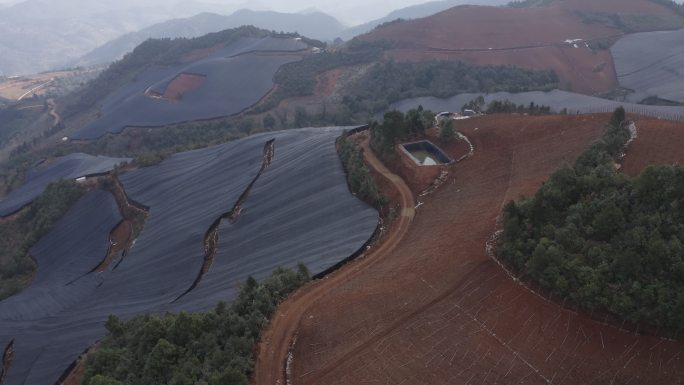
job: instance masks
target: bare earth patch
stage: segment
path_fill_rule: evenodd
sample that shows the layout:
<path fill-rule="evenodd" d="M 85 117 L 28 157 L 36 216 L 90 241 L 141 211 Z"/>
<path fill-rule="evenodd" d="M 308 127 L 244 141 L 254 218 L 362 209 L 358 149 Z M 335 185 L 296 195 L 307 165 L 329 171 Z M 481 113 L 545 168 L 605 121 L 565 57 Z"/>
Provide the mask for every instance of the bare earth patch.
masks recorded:
<path fill-rule="evenodd" d="M 481 384 L 494 383 L 571 384 L 680 383 L 684 378 L 684 344 L 628 332 L 563 307 L 531 292 L 507 275 L 485 252 L 485 245 L 497 228 L 497 219 L 503 204 L 523 194 L 532 195 L 555 169 L 564 163 L 571 163 L 582 150 L 602 132 L 607 115 L 526 117 L 521 115 L 494 115 L 460 122 L 459 128 L 472 142 L 475 148 L 473 156 L 456 165 L 445 184 L 425 199 L 407 233 L 390 254 L 377 257 L 372 266 L 339 283 L 308 307 L 297 329 L 297 342 L 293 349 L 292 381 L 298 384 L 358 384 L 370 382 L 401 384 Z"/>

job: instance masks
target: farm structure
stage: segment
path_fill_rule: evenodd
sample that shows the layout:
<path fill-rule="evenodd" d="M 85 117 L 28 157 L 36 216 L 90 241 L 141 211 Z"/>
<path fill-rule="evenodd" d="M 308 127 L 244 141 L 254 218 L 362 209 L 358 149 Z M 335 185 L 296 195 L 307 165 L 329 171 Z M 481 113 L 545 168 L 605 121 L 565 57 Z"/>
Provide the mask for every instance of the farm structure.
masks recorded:
<path fill-rule="evenodd" d="M 428 140 L 422 140 L 417 142 L 398 144 L 395 149 L 397 155 L 397 161 L 395 165 L 396 172 L 406 181 L 413 192 L 418 193 L 426 189 L 435 182 L 440 175 L 447 174 L 448 165 L 454 162 L 445 152 Z"/>
<path fill-rule="evenodd" d="M 130 203 L 148 210 L 147 222 L 132 247 L 116 256 L 107 269 L 99 273 L 96 261 L 105 258 L 108 234 L 116 224 L 118 216 L 109 217 L 101 226 L 92 226 L 97 236 L 73 226 L 79 223 L 92 223 L 82 217 L 111 213 L 111 197 L 104 200 L 108 209 L 93 205 L 72 211 L 81 218 L 77 221 L 61 221 L 53 232 L 43 239 L 56 273 L 40 281 L 41 287 L 61 287 L 51 295 L 32 287 L 0 304 L 0 343 L 5 347 L 13 340 L 13 359 L 4 385 L 25 384 L 54 384 L 79 355 L 104 335 L 104 322 L 111 313 L 127 320 L 135 315 L 171 311 L 205 311 L 213 308 L 221 301 L 230 301 L 237 293 L 238 285 L 251 275 L 260 280 L 278 266 L 293 268 L 300 262 L 306 264 L 314 275 L 324 271 L 353 255 L 369 240 L 378 225 L 378 211 L 351 195 L 335 147 L 335 141 L 345 127 L 294 130 L 257 135 L 221 145 L 174 155 L 157 165 L 121 174 L 120 180 Z M 67 236 L 69 242 L 93 246 L 88 258 L 61 249 L 54 244 L 59 235 Z"/>
<path fill-rule="evenodd" d="M 454 161 L 438 147 L 428 140 L 423 140 L 416 142 L 402 144 L 398 147 L 402 152 L 407 155 L 417 164 L 423 166 L 432 166 L 440 164 L 449 164 Z"/>

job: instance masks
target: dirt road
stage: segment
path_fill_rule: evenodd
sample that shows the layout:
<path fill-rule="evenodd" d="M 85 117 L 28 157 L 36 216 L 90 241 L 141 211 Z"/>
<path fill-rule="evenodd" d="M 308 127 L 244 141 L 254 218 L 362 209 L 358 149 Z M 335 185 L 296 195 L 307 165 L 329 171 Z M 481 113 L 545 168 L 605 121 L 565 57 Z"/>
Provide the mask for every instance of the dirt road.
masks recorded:
<path fill-rule="evenodd" d="M 391 183 L 398 191 L 400 195 L 401 214 L 389 235 L 381 240 L 377 246 L 371 249 L 356 260 L 323 279 L 312 282 L 298 291 L 281 304 L 268 327 L 262 335 L 255 367 L 254 384 L 261 385 L 287 384 L 286 367 L 292 343 L 296 341 L 297 331 L 301 321 L 307 314 L 307 310 L 320 299 L 325 297 L 331 289 L 388 256 L 395 248 L 406 233 L 415 215 L 413 194 L 404 181 L 385 167 L 370 149 L 367 140 L 362 143 L 365 159 L 368 164 Z"/>
<path fill-rule="evenodd" d="M 47 101 L 47 102 L 49 109 L 49 113 L 50 115 L 53 119 L 53 127 L 57 127 L 61 122 L 61 117 L 57 111 L 57 106 L 54 99 L 50 97 Z"/>

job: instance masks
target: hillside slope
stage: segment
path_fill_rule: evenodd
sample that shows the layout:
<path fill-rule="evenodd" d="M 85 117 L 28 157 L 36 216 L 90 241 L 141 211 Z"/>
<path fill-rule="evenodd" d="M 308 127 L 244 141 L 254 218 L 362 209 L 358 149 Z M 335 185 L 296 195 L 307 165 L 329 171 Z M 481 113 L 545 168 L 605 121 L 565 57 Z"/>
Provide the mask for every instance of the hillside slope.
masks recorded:
<path fill-rule="evenodd" d="M 99 119 L 71 136 L 77 139 L 95 139 L 108 132 L 117 133 L 129 126 L 162 126 L 174 123 L 201 120 L 233 115 L 255 104 L 273 88 L 273 77 L 281 66 L 301 59 L 298 53 L 306 49 L 307 45 L 293 38 L 255 37 L 244 37 L 219 49 L 211 49 L 208 56 L 175 65 L 149 67 L 134 80 L 105 99 Z"/>
<path fill-rule="evenodd" d="M 684 51 L 684 30 L 677 31 L 664 31 L 633 34 L 625 37 L 616 43 L 611 49 L 615 62 L 617 75 L 621 86 L 633 92 L 625 98 L 631 102 L 640 102 L 648 98 L 656 97 L 667 102 L 676 103 L 684 103 L 684 81 L 683 77 Z"/>
<path fill-rule="evenodd" d="M 269 11 L 255 11 L 244 9 L 236 12 L 229 16 L 212 13 L 203 13 L 187 18 L 170 20 L 148 27 L 136 32 L 129 33 L 111 41 L 93 50 L 74 62 L 75 65 L 89 66 L 111 62 L 120 59 L 124 54 L 133 50 L 138 45 L 149 38 L 175 38 L 179 37 L 190 38 L 201 36 L 206 34 L 244 25 L 250 25 L 260 28 L 281 32 L 295 32 L 318 40 L 331 40 L 339 36 L 344 27 L 341 23 L 331 16 L 320 12 L 305 14 L 282 13 Z"/>
<path fill-rule="evenodd" d="M 257 135 L 212 147 L 176 154 L 158 165 L 121 174 L 121 183 L 130 199 L 150 209 L 146 223 L 131 249 L 116 255 L 111 265 L 102 272 L 92 269 L 105 255 L 109 243 L 107 236 L 118 215 L 116 205 L 109 211 L 111 200 L 93 199 L 77 207 L 33 251 L 51 251 L 49 266 L 61 266 L 54 274 L 41 274 L 44 259 L 38 258 L 39 274 L 35 286 L 0 303 L 0 350 L 14 339 L 14 356 L 4 385 L 55 384 L 63 372 L 82 352 L 105 335 L 104 322 L 113 313 L 125 320 L 140 314 L 186 311 L 208 311 L 222 301 L 232 301 L 237 295 L 238 285 L 249 276 L 262 280 L 277 266 L 293 267 L 302 261 L 315 274 L 323 272 L 352 255 L 371 237 L 378 223 L 378 212 L 351 194 L 335 148 L 335 140 L 346 127 L 291 130 Z M 81 258 L 74 258 L 74 243 L 89 249 Z M 269 142 L 272 146 L 272 159 L 265 152 Z M 215 245 L 211 247 L 208 239 L 213 230 Z"/>
<path fill-rule="evenodd" d="M 431 1 L 421 4 L 411 6 L 396 10 L 381 18 L 349 28 L 344 31 L 340 37 L 346 40 L 368 32 L 380 25 L 389 22 L 399 19 L 407 20 L 425 17 L 429 16 L 456 6 L 467 4 L 474 5 L 502 5 L 508 2 L 504 0 L 441 0 L 439 1 Z"/>
<path fill-rule="evenodd" d="M 399 60 L 414 60 L 437 59 L 460 60 L 477 64 L 506 64 L 535 69 L 553 69 L 561 80 L 561 87 L 568 90 L 589 94 L 605 93 L 615 88 L 617 84 L 611 53 L 604 49 L 613 40 L 623 35 L 624 30 L 675 27 L 684 20 L 669 8 L 647 0 L 637 0 L 594 2 L 583 0 L 554 1 L 546 6 L 525 8 L 464 6 L 453 8 L 430 17 L 392 24 L 358 38 L 363 41 L 371 42 L 388 41 L 394 46 L 386 55 Z"/>
<path fill-rule="evenodd" d="M 684 373 L 681 358 L 684 343 L 625 332 L 549 302 L 531 292 L 507 275 L 484 250 L 496 228 L 501 206 L 509 200 L 535 191 L 555 168 L 574 159 L 602 130 L 606 116 L 547 116 L 539 117 L 492 115 L 460 122 L 459 128 L 475 146 L 474 156 L 454 166 L 447 182 L 432 195 L 422 198 L 413 223 L 395 251 L 377 258 L 372 267 L 359 271 L 307 308 L 297 330 L 296 343 L 292 350 L 291 378 L 302 384 L 334 383 L 339 384 L 384 383 L 401 384 L 574 384 L 681 383 Z"/>

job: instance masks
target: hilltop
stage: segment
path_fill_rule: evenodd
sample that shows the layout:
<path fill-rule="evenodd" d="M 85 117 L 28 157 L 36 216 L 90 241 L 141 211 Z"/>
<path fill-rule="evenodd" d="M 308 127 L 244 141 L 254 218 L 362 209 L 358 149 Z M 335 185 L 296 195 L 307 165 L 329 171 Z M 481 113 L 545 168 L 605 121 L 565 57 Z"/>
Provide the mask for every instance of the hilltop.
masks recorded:
<path fill-rule="evenodd" d="M 425 3 L 410 6 L 393 11 L 384 17 L 351 27 L 345 30 L 340 37 L 346 40 L 365 33 L 369 32 L 378 26 L 387 23 L 400 19 L 406 20 L 420 18 L 429 16 L 456 6 L 467 4 L 472 5 L 502 5 L 506 3 L 506 0 L 441 0 L 437 1 L 429 1 Z"/>
<path fill-rule="evenodd" d="M 394 23 L 384 26 L 358 38 L 365 42 L 384 42 L 392 47 L 385 56 L 402 61 L 410 61 L 434 59 L 459 60 L 475 64 L 504 64 L 533 69 L 553 69 L 559 77 L 562 89 L 589 94 L 602 94 L 613 90 L 617 84 L 612 56 L 607 49 L 616 40 L 628 32 L 683 28 L 684 18 L 671 8 L 648 0 L 607 1 L 597 2 L 582 0 L 563 1 L 544 1 L 543 5 L 533 6 L 538 2 L 526 2 L 513 7 L 466 6 L 456 7 L 426 18 Z"/>
<path fill-rule="evenodd" d="M 242 9 L 230 15 L 222 15 L 214 13 L 203 13 L 187 18 L 169 20 L 117 38 L 93 50 L 74 62 L 75 65 L 89 66 L 111 62 L 119 59 L 146 40 L 152 38 L 192 38 L 215 32 L 247 25 L 280 32 L 295 32 L 318 40 L 331 40 L 339 36 L 344 27 L 338 20 L 331 16 L 321 12 L 314 12 L 305 14 L 297 13 L 285 13 L 270 11 L 254 11 L 246 9 Z"/>

